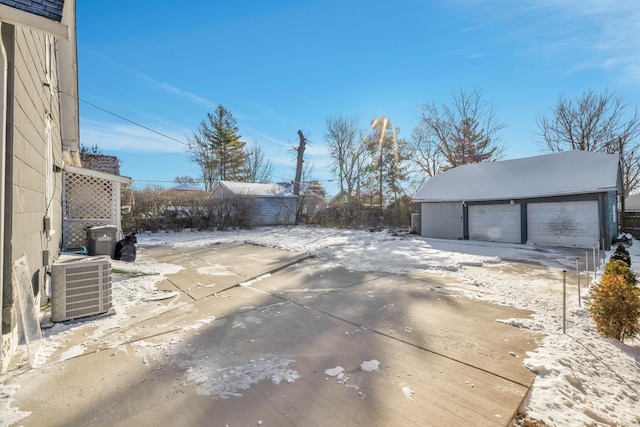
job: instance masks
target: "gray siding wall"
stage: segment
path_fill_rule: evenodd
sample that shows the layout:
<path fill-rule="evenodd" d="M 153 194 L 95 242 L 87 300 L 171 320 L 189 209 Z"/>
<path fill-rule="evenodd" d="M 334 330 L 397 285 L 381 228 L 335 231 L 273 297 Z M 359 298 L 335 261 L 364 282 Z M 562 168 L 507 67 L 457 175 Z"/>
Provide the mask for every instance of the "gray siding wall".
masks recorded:
<path fill-rule="evenodd" d="M 295 220 L 296 204 L 296 200 L 292 198 L 264 197 L 255 197 L 255 208 L 253 214 L 252 223 L 254 226 L 273 225 L 284 225 L 293 224 Z"/>
<path fill-rule="evenodd" d="M 462 239 L 464 233 L 463 206 L 461 202 L 451 202 L 449 203 L 421 203 L 421 236 L 426 237 L 448 239 Z"/>
<path fill-rule="evenodd" d="M 51 38 L 44 34 L 15 26 L 13 77 L 13 95 L 12 99 L 13 119 L 8 125 L 12 140 L 7 143 L 11 145 L 11 174 L 8 184 L 13 188 L 9 202 L 12 210 L 11 227 L 9 231 L 11 242 L 11 256 L 14 261 L 26 252 L 35 292 L 40 294 L 44 288 L 45 269 L 57 253 L 62 232 L 61 203 L 62 174 L 52 172 L 51 162 L 62 166 L 62 143 L 60 133 L 60 113 L 57 92 L 42 84 L 48 81 L 46 70 L 50 70 L 51 86 L 57 86 L 55 50 L 46 48 Z M 54 233 L 50 236 L 44 233 L 43 222 L 44 216 L 51 216 Z M 45 266 L 42 253 L 46 250 L 51 254 Z M 47 195 L 47 179 L 52 187 Z"/>
<path fill-rule="evenodd" d="M 617 207 L 618 209 L 617 193 L 612 191 L 607 193 L 607 217 L 609 232 L 609 244 L 617 237 L 618 233 L 618 220 L 619 222 Z M 606 242 L 605 243 L 605 247 L 607 247 Z"/>

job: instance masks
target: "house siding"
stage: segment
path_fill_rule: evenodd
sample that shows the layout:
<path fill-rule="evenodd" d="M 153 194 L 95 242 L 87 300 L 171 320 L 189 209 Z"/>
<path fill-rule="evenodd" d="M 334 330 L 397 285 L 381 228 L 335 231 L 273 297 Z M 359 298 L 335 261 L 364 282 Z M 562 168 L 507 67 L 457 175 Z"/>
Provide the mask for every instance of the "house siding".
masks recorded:
<path fill-rule="evenodd" d="M 611 191 L 607 193 L 607 215 L 609 236 L 609 240 L 612 241 L 618 236 L 618 223 L 619 219 L 618 208 L 618 198 L 616 192 Z"/>
<path fill-rule="evenodd" d="M 296 217 L 297 202 L 295 197 L 291 195 L 280 196 L 274 195 L 259 195 L 237 194 L 232 191 L 224 185 L 218 183 L 213 189 L 211 193 L 211 198 L 238 197 L 252 201 L 252 207 L 251 226 L 281 225 L 285 225 L 294 224 Z"/>
<path fill-rule="evenodd" d="M 46 272 L 57 255 L 60 244 L 62 226 L 61 209 L 61 173 L 53 173 L 53 164 L 62 165 L 62 140 L 60 132 L 60 113 L 58 95 L 52 88 L 56 86 L 58 80 L 55 41 L 52 37 L 43 33 L 2 22 L 2 35 L 7 54 L 8 68 L 7 72 L 6 147 L 6 198 L 5 203 L 2 302 L 2 345 L 0 357 L 1 368 L 5 369 L 16 345 L 17 321 L 15 302 L 16 289 L 11 277 L 11 264 L 25 253 L 30 272 L 31 282 L 37 302 L 45 303 Z M 50 217 L 52 233 L 44 233 L 44 217 Z M 48 87 L 42 83 L 49 83 Z"/>
<path fill-rule="evenodd" d="M 53 256 L 59 245 L 59 238 L 61 234 L 61 174 L 54 174 L 47 160 L 47 151 L 51 150 L 52 158 L 61 162 L 62 154 L 62 143 L 59 130 L 60 116 L 57 94 L 49 88 L 42 86 L 48 78 L 44 70 L 51 69 L 50 81 L 57 81 L 55 61 L 55 49 L 51 49 L 53 67 L 46 63 L 47 43 L 53 43 L 51 37 L 34 31 L 17 27 L 15 33 L 13 114 L 12 196 L 11 201 L 13 219 L 11 234 L 13 260 L 25 252 L 33 277 L 34 292 L 39 293 L 44 289 L 44 269 L 42 251 L 47 249 Z M 53 220 L 52 227 L 56 232 L 51 240 L 43 231 L 43 220 L 47 214 L 47 206 L 51 209 L 49 213 Z M 53 180 L 52 184 L 53 194 L 47 194 L 47 180 Z M 49 119 L 50 139 L 46 137 Z"/>
<path fill-rule="evenodd" d="M 257 197 L 255 200 L 255 208 L 252 220 L 252 225 L 256 226 L 275 225 L 287 225 L 295 223 L 296 202 L 294 198 L 264 197 Z"/>

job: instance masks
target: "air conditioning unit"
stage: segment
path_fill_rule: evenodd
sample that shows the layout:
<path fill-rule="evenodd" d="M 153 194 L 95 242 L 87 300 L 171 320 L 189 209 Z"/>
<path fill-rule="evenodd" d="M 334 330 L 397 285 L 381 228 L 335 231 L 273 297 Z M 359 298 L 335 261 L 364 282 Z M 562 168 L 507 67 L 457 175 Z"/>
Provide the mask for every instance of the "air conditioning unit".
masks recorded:
<path fill-rule="evenodd" d="M 50 319 L 54 322 L 58 322 L 105 313 L 112 309 L 112 289 L 111 258 L 107 256 L 77 257 L 63 255 L 57 262 L 52 265 L 51 304 L 52 310 Z"/>

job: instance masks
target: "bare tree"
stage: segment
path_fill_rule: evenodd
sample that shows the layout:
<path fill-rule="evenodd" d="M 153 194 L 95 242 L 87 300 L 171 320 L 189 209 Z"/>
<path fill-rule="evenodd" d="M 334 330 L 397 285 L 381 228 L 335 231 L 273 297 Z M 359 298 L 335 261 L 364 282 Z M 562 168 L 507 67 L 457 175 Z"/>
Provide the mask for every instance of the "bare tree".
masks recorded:
<path fill-rule="evenodd" d="M 441 172 L 445 163 L 445 159 L 438 145 L 424 126 L 417 126 L 412 133 L 411 138 L 408 142 L 407 161 L 411 170 L 408 175 L 414 177 L 412 184 L 415 187 L 422 184 L 425 178 L 432 177 Z"/>
<path fill-rule="evenodd" d="M 493 101 L 485 100 L 481 91 L 475 89 L 469 94 L 461 90 L 453 95 L 453 100 L 451 104 L 443 104 L 440 108 L 434 103 L 422 105 L 419 109 L 421 117 L 419 139 L 412 138 L 409 151 L 421 152 L 427 159 L 414 155 L 411 162 L 417 162 L 422 170 L 428 170 L 432 173 L 469 163 L 485 162 L 497 160 L 501 157 L 503 148 L 499 143 L 498 133 L 506 126 L 496 118 L 497 110 Z"/>
<path fill-rule="evenodd" d="M 607 153 L 611 154 L 622 153 L 621 158 L 624 172 L 625 196 L 627 196 L 640 185 L 640 151 L 638 140 L 640 133 L 640 123 L 638 119 L 637 108 L 631 108 L 622 98 L 611 92 L 597 93 L 589 89 L 574 101 L 561 96 L 557 103 L 548 116 L 542 116 L 537 119 L 538 126 L 543 146 L 551 152 L 557 152 L 567 150 L 578 150 Z"/>
<path fill-rule="evenodd" d="M 359 135 L 359 122 L 357 118 L 337 116 L 327 118 L 326 123 L 326 131 L 324 135 L 325 141 L 327 143 L 332 160 L 332 168 L 334 173 L 337 173 L 340 186 L 340 194 L 344 194 L 346 186 L 347 194 L 351 195 L 356 185 L 357 179 L 359 172 L 359 164 L 364 150 L 358 139 Z"/>
<path fill-rule="evenodd" d="M 254 140 L 250 145 L 245 148 L 245 166 L 246 174 L 244 178 L 246 182 L 265 183 L 269 182 L 271 180 L 272 170 L 272 165 L 271 161 L 267 160 L 260 144 Z"/>
<path fill-rule="evenodd" d="M 308 138 L 303 134 L 302 130 L 298 130 L 297 132 L 299 139 L 299 145 L 295 148 L 297 160 L 296 161 L 296 170 L 294 184 L 294 190 L 293 192 L 296 197 L 300 195 L 300 188 L 303 174 L 304 154 L 305 149 L 308 142 Z"/>
<path fill-rule="evenodd" d="M 210 150 L 208 141 L 200 132 L 194 132 L 193 136 L 189 139 L 187 151 L 191 154 L 191 160 L 197 164 L 200 167 L 202 180 L 206 191 L 211 191 L 216 181 L 217 176 L 216 172 L 217 164 L 217 159 L 214 153 Z"/>

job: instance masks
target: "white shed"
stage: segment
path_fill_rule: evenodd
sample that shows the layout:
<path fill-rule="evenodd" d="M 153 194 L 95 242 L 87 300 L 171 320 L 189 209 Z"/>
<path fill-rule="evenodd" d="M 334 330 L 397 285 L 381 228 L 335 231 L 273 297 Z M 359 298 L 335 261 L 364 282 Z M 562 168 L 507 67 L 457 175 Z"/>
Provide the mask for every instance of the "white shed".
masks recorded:
<path fill-rule="evenodd" d="M 554 246 L 590 248 L 595 242 L 608 249 L 618 233 L 618 197 L 623 194 L 622 177 L 618 156 L 577 150 L 511 160 L 464 165 L 444 172 L 428 180 L 414 197 L 414 202 L 420 203 L 421 236 L 450 239 L 465 239 Z"/>

